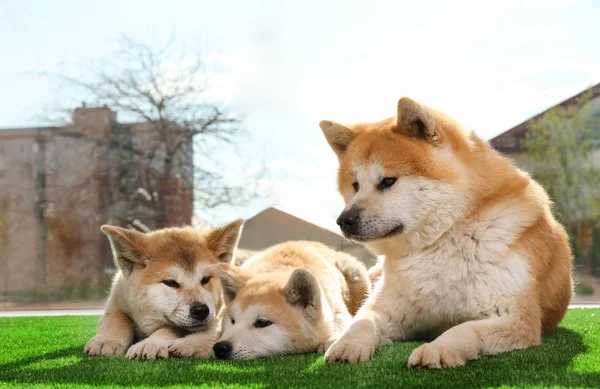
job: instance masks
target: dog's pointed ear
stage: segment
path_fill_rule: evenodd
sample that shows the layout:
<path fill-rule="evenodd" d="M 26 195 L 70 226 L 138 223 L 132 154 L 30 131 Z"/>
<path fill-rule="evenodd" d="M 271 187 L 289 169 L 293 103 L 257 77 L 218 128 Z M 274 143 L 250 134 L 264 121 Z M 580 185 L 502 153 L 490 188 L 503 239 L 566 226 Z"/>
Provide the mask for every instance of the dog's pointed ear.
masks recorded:
<path fill-rule="evenodd" d="M 252 273 L 237 266 L 225 263 L 219 263 L 221 264 L 209 265 L 209 271 L 218 277 L 219 277 L 226 303 L 229 303 L 234 300 L 238 292 L 253 275 Z"/>
<path fill-rule="evenodd" d="M 108 238 L 110 242 L 116 266 L 121 270 L 126 277 L 130 275 L 136 265 L 144 267 L 148 264 L 149 258 L 143 253 L 142 249 L 144 245 L 144 234 L 136 231 L 108 225 L 103 225 L 100 229 Z"/>
<path fill-rule="evenodd" d="M 397 131 L 407 136 L 422 139 L 436 145 L 440 140 L 440 135 L 437 131 L 436 122 L 432 113 L 428 108 L 408 98 L 404 97 L 398 101 L 397 118 Z"/>
<path fill-rule="evenodd" d="M 212 251 L 215 256 L 223 263 L 230 263 L 235 254 L 241 234 L 244 221 L 239 219 L 223 227 L 215 229 L 208 234 L 206 242 L 207 242 L 207 248 Z"/>
<path fill-rule="evenodd" d="M 324 120 L 319 123 L 319 124 L 330 146 L 339 158 L 343 156 L 352 140 L 355 138 L 355 132 L 351 129 L 341 124 L 332 121 Z"/>
<path fill-rule="evenodd" d="M 296 269 L 291 275 L 283 289 L 284 297 L 290 305 L 302 307 L 308 320 L 312 322 L 316 322 L 320 316 L 321 312 L 321 292 L 316 278 L 308 271 L 304 269 Z"/>

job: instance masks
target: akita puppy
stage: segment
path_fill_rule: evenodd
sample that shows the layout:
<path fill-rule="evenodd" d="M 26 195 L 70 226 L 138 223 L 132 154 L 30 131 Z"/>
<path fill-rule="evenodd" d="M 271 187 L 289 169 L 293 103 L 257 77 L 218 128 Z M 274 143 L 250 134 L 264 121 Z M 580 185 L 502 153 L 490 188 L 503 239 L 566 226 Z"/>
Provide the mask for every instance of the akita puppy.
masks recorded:
<path fill-rule="evenodd" d="M 204 357 L 212 354 L 212 347 L 219 335 L 223 305 L 221 284 L 208 270 L 208 266 L 219 263 L 228 263 L 232 260 L 239 238 L 243 221 L 239 220 L 224 227 L 205 232 L 198 231 L 190 227 L 161 229 L 148 234 L 106 225 L 100 227 L 111 243 L 115 263 L 118 269 L 104 313 L 100 320 L 98 333 L 86 344 L 84 351 L 89 355 L 112 355 L 125 353 L 128 359 L 152 360 L 169 356 L 188 357 Z M 135 339 L 140 341 L 132 345 Z"/>
<path fill-rule="evenodd" d="M 233 265 L 216 265 L 214 271 L 220 277 L 227 303 L 223 318 L 222 337 L 214 346 L 214 355 L 220 359 L 250 359 L 284 354 L 322 352 L 341 334 L 370 291 L 370 283 L 365 266 L 350 255 L 333 250 L 320 243 L 297 241 L 277 245 L 246 260 L 241 267 Z"/>
<path fill-rule="evenodd" d="M 376 348 L 397 340 L 436 339 L 414 350 L 408 361 L 409 366 L 417 368 L 434 368 L 459 366 L 482 355 L 493 354 L 540 345 L 542 334 L 553 332 L 564 315 L 572 295 L 572 262 L 568 238 L 563 228 L 552 216 L 548 197 L 543 188 L 473 133 L 465 131 L 459 124 L 441 113 L 403 97 L 398 103 L 397 116 L 380 122 L 345 126 L 331 121 L 322 121 L 319 125 L 340 161 L 338 185 L 346 206 L 337 221 L 346 237 L 363 243 L 383 256 L 381 279 L 346 331 L 326 352 L 326 361 L 359 362 L 371 359 Z"/>

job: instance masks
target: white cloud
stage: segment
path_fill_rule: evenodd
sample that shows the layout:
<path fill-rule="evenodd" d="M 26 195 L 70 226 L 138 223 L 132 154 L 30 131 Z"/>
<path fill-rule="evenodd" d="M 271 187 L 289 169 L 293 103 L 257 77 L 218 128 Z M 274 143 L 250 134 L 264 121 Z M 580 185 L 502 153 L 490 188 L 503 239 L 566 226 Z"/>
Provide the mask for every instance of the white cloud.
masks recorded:
<path fill-rule="evenodd" d="M 512 3 L 511 6 L 520 6 L 526 9 L 534 10 L 545 9 L 555 9 L 562 8 L 574 4 L 576 0 L 529 0 L 525 1 L 519 0 L 514 0 L 512 1 L 503 3 Z"/>

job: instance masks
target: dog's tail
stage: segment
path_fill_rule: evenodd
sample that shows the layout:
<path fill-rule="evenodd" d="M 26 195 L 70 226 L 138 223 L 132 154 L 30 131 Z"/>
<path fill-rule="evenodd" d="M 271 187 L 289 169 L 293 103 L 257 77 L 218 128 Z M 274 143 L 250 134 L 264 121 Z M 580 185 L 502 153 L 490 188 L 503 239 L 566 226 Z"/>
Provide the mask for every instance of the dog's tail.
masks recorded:
<path fill-rule="evenodd" d="M 343 275 L 348 285 L 348 296 L 345 296 L 346 306 L 353 317 L 362 305 L 368 296 L 371 290 L 371 282 L 365 265 L 349 254 L 338 252 L 336 256 L 335 265 Z"/>
<path fill-rule="evenodd" d="M 375 286 L 376 282 L 381 278 L 383 270 L 383 265 L 381 260 L 377 261 L 372 267 L 369 268 L 368 273 L 372 286 Z"/>

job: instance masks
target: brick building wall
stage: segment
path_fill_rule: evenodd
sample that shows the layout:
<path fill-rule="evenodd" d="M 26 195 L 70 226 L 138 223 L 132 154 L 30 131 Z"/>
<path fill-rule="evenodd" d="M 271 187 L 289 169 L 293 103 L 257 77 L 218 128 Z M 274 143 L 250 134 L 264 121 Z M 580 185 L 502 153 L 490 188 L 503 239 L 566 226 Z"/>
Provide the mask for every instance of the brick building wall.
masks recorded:
<path fill-rule="evenodd" d="M 193 199 L 192 180 L 173 180 L 163 195 L 167 197 L 168 217 L 161 218 L 145 209 L 142 201 L 132 203 L 131 191 L 136 191 L 144 161 L 141 157 L 133 167 L 126 157 L 130 152 L 117 148 L 113 141 L 124 127 L 117 126 L 116 113 L 105 107 L 97 108 L 81 108 L 74 111 L 72 124 L 62 127 L 0 130 L 0 296 L 23 292 L 31 294 L 39 291 L 83 288 L 106 283 L 112 274 L 105 271 L 113 265 L 107 241 L 98 228 L 105 223 L 115 223 L 119 216 L 127 214 L 129 219 L 137 219 L 152 228 L 191 222 Z M 147 124 L 126 124 L 131 131 L 127 133 L 133 145 L 148 148 L 153 147 Z M 132 175 L 131 185 L 124 187 L 118 180 L 123 171 Z M 192 157 L 190 153 L 183 156 L 191 161 Z"/>

